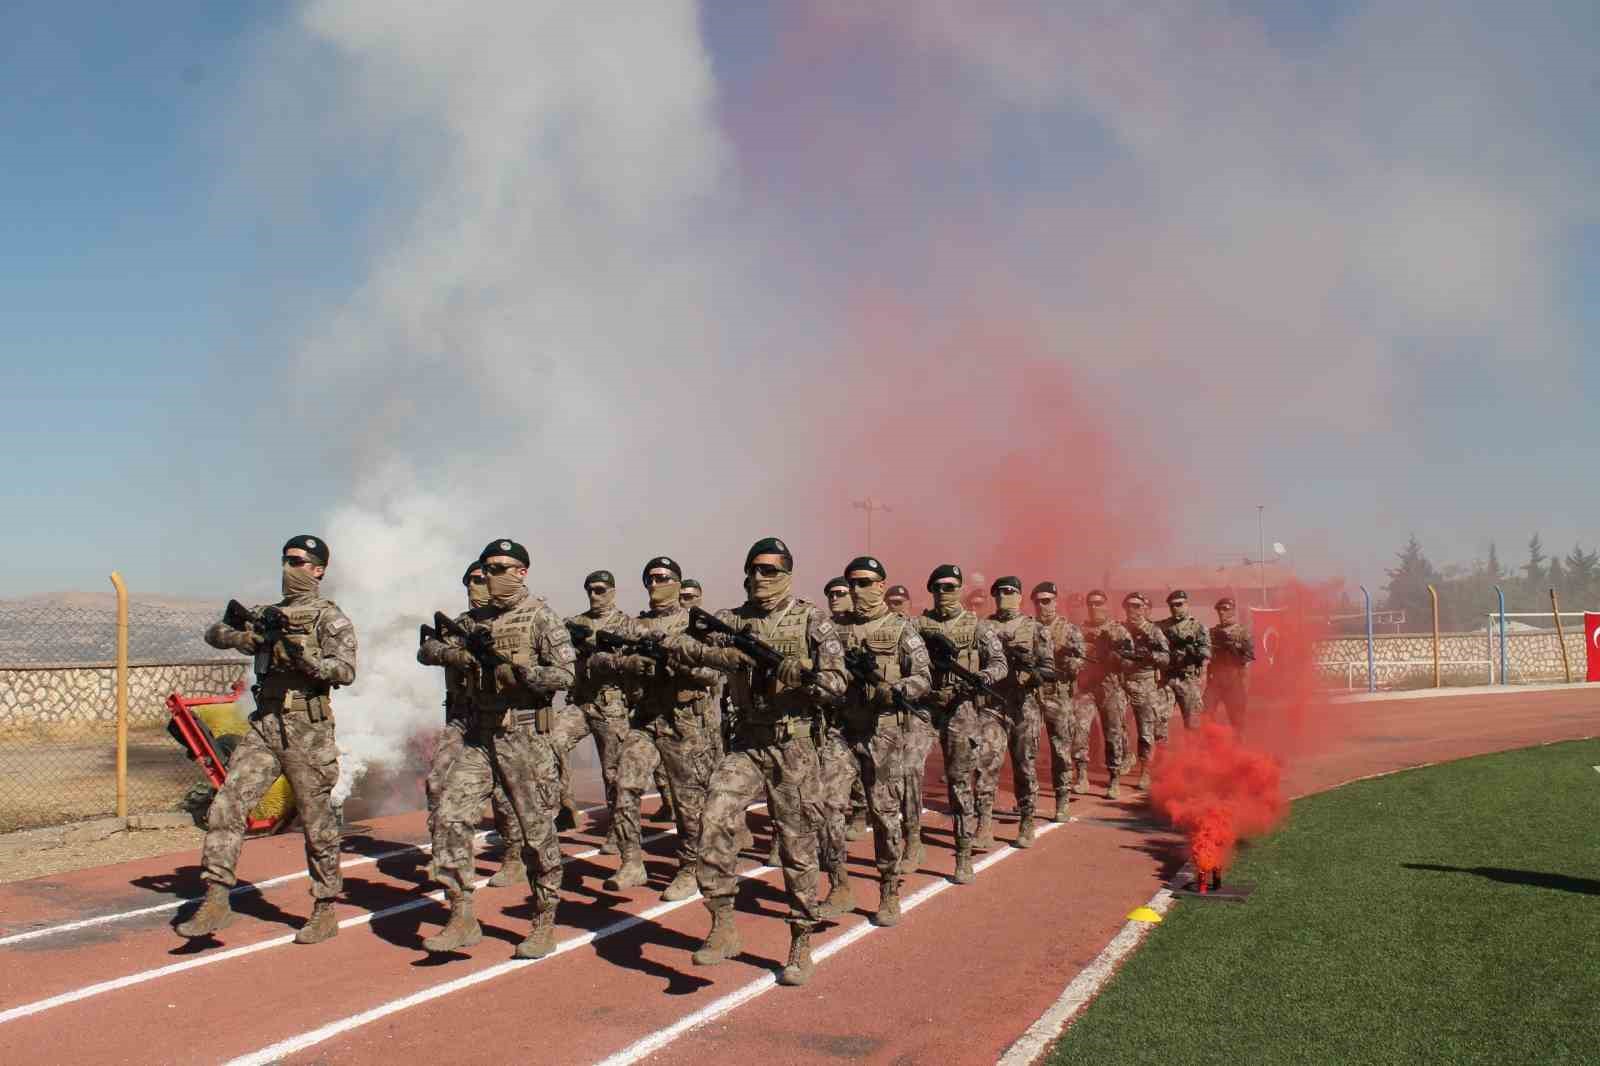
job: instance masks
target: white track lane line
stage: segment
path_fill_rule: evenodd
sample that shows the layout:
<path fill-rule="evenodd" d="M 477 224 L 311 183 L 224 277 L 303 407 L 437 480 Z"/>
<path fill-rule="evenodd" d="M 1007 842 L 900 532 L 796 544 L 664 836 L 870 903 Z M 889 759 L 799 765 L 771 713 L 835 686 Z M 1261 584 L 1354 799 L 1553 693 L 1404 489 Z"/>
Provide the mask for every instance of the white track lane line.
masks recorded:
<path fill-rule="evenodd" d="M 999 1058 L 996 1066 L 1029 1066 L 1041 1057 L 1115 972 L 1121 961 L 1143 941 L 1154 927 L 1154 923 L 1129 920 L 1100 953 L 1069 983 L 1055 1002 Z M 1160 914 L 1166 914 L 1174 901 L 1172 893 L 1163 887 L 1145 905 Z"/>
<path fill-rule="evenodd" d="M 52 1009 L 175 974 L 249 955 L 291 943 L 295 937 L 293 933 L 210 954 L 201 955 L 178 962 L 100 982 L 41 1000 L 0 1011 L 0 1025 L 42 1013 Z M 342 920 L 339 924 L 340 930 L 367 924 L 375 920 L 414 910 L 444 900 L 445 892 L 441 890 L 374 912 L 369 912 Z M 579 859 L 591 858 L 599 854 L 599 848 L 564 856 L 563 864 Z M 650 843 L 676 834 L 674 828 L 644 838 L 641 843 Z M 488 882 L 486 878 L 474 886 L 479 889 Z"/>
<path fill-rule="evenodd" d="M 73 921 L 0 937 L 0 947 L 40 938 L 178 909 L 204 897 L 186 897 L 146 907 Z M 419 851 L 431 851 L 432 843 L 423 843 L 373 855 L 344 861 L 340 865 L 341 870 L 374 863 Z M 278 876 L 262 881 L 236 885 L 230 892 L 230 896 L 246 894 L 309 877 L 307 870 Z M 488 834 L 487 830 L 475 833 L 474 844 L 482 843 Z M 587 814 L 606 809 L 603 804 L 581 809 Z M 646 793 L 641 799 L 654 798 L 658 793 Z"/>
<path fill-rule="evenodd" d="M 649 1035 L 602 1060 L 599 1066 L 624 1066 L 635 1063 L 667 1046 L 686 1033 L 741 1006 L 777 985 L 776 975 L 768 973 L 664 1028 Z M 812 952 L 814 961 L 819 963 L 880 928 L 864 920 Z M 943 877 L 906 898 L 902 905 L 903 912 L 912 910 L 956 885 Z M 1000 851 L 974 864 L 975 871 L 984 870 L 1021 851 L 1003 843 Z M 1041 837 L 1059 827 L 1059 823 L 1046 822 L 1037 831 Z"/>
<path fill-rule="evenodd" d="M 513 959 L 380 1005 L 228 1061 L 224 1066 L 271 1066 L 286 1057 L 381 1019 L 550 959 L 596 941 L 608 938 L 702 899 L 700 893 L 683 900 L 659 904 L 635 915 L 628 915 L 597 930 L 560 941 L 553 952 L 541 960 Z M 775 871 L 774 867 L 759 865 L 738 874 L 741 879 L 759 879 Z"/>

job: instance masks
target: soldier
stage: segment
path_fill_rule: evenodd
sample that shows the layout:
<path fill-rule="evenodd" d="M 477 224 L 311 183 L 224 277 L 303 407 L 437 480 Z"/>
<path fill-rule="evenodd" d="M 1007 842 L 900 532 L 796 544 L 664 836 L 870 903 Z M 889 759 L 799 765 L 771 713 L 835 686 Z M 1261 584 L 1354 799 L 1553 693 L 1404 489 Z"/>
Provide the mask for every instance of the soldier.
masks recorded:
<path fill-rule="evenodd" d="M 1165 741 L 1167 736 L 1163 711 L 1166 705 L 1159 690 L 1159 678 L 1171 662 L 1170 651 L 1163 631 L 1148 619 L 1148 602 L 1140 593 L 1129 593 L 1123 600 L 1125 637 L 1116 647 L 1122 682 L 1135 717 L 1138 739 L 1138 788 L 1147 790 L 1150 780 L 1149 761 L 1156 744 Z"/>
<path fill-rule="evenodd" d="M 445 726 L 440 732 L 425 784 L 429 815 L 428 823 L 431 840 L 437 827 L 437 809 L 444 781 L 451 765 L 462 749 L 471 708 L 471 689 L 478 679 L 476 667 L 465 669 L 446 666 L 445 671 Z M 491 799 L 495 824 L 502 841 L 503 864 L 488 882 L 493 887 L 509 886 L 527 879 L 521 854 L 523 841 L 502 785 L 497 780 Z M 487 582 L 479 561 L 474 559 L 461 579 L 467 590 L 468 612 L 488 604 Z M 421 642 L 417 656 L 419 664 L 443 667 L 442 655 L 449 648 L 463 647 L 457 639 L 436 635 Z M 430 877 L 437 878 L 436 861 L 430 858 Z"/>
<path fill-rule="evenodd" d="M 1006 678 L 997 685 L 1005 697 L 1003 712 L 1007 719 L 1007 739 L 1013 774 L 1013 789 L 1019 816 L 1018 833 L 1013 845 L 1019 848 L 1031 847 L 1035 839 L 1035 807 L 1037 791 L 1037 760 L 1042 723 L 1038 689 L 1044 681 L 1056 681 L 1053 647 L 1048 629 L 1031 616 L 1021 612 L 1022 584 L 1019 577 L 1007 576 L 995 579 L 989 590 L 997 605 L 991 619 L 1005 649 L 1009 668 Z M 980 823 L 980 843 L 992 838 L 992 826 Z"/>
<path fill-rule="evenodd" d="M 441 932 L 423 941 L 428 952 L 451 952 L 480 941 L 482 930 L 472 912 L 471 837 L 477 815 L 497 780 L 502 782 L 524 839 L 522 854 L 533 896 L 533 927 L 514 952 L 518 958 L 541 958 L 555 950 L 554 919 L 562 873 L 562 859 L 554 823 L 563 737 L 584 729 L 582 712 L 571 706 L 555 711 L 554 696 L 574 684 L 576 652 L 565 624 L 542 598 L 530 596 L 526 583 L 530 556 L 526 548 L 510 539 L 489 542 L 480 556 L 488 581 L 489 605 L 467 613 L 467 648 L 447 650 L 440 658 L 449 667 L 479 670 L 482 684 L 473 688 L 472 712 L 463 747 L 444 780 L 433 849 L 450 905 L 450 918 Z"/>
<path fill-rule="evenodd" d="M 680 604 L 686 611 L 692 607 L 701 606 L 703 595 L 703 589 L 700 581 L 693 578 L 686 578 L 681 582 L 679 600 Z"/>
<path fill-rule="evenodd" d="M 1201 675 L 1212 654 L 1210 636 L 1206 627 L 1189 613 L 1187 593 L 1175 589 L 1168 596 L 1169 617 L 1158 623 L 1169 644 L 1172 659 L 1165 676 L 1165 685 L 1181 713 L 1185 728 L 1194 729 L 1203 705 Z M 1167 704 L 1165 714 L 1170 721 L 1172 705 Z"/>
<path fill-rule="evenodd" d="M 646 873 L 642 863 L 641 832 L 637 814 L 640 799 L 657 764 L 665 769 L 673 797 L 676 822 L 678 871 L 660 898 L 671 902 L 695 895 L 703 807 L 711 775 L 718 761 L 715 702 L 716 671 L 706 668 L 692 668 L 668 663 L 663 642 L 686 631 L 689 615 L 680 602 L 681 566 L 670 557 L 659 556 L 646 563 L 641 575 L 651 606 L 636 619 L 625 619 L 617 634 L 636 645 L 632 650 L 595 653 L 598 666 L 630 676 L 637 690 L 634 728 L 623 750 L 619 768 L 619 841 L 623 858 L 617 874 L 605 882 L 607 891 L 619 891 L 646 883 Z"/>
<path fill-rule="evenodd" d="M 629 706 L 623 678 L 594 664 L 595 634 L 601 630 L 616 632 L 627 622 L 627 615 L 616 607 L 616 579 L 610 570 L 596 570 L 585 577 L 584 586 L 589 602 L 588 610 L 568 618 L 566 623 L 578 655 L 575 668 L 576 680 L 566 702 L 579 708 L 593 737 L 600 766 L 605 800 L 609 817 L 608 832 L 600 850 L 602 854 L 618 854 L 618 765 L 623 747 L 629 735 Z"/>
<path fill-rule="evenodd" d="M 906 618 L 911 618 L 913 610 L 909 591 L 905 585 L 896 584 L 888 588 L 884 598 L 889 610 Z"/>
<path fill-rule="evenodd" d="M 1092 589 L 1085 597 L 1085 621 L 1082 630 L 1086 657 L 1077 677 L 1072 704 L 1073 724 L 1073 760 L 1075 768 L 1074 791 L 1083 794 L 1089 792 L 1089 741 L 1093 723 L 1097 718 L 1101 727 L 1109 778 L 1106 797 L 1114 800 L 1120 796 L 1120 776 L 1125 740 L 1123 721 L 1129 703 L 1117 667 L 1115 644 L 1127 638 L 1126 630 L 1108 617 L 1106 593 Z"/>
<path fill-rule="evenodd" d="M 850 582 L 844 575 L 831 579 L 825 584 L 823 590 L 833 621 L 842 634 L 854 621 Z M 843 832 L 844 841 L 853 841 L 865 835 L 867 827 L 867 802 L 860 773 L 852 773 L 848 798 L 848 820 Z M 823 849 L 825 869 L 828 850 L 825 844 Z M 844 745 L 840 740 L 835 753 L 843 750 Z"/>
<path fill-rule="evenodd" d="M 1224 597 L 1217 602 L 1215 608 L 1219 623 L 1209 631 L 1213 656 L 1210 662 L 1204 694 L 1204 712 L 1211 715 L 1219 705 L 1226 705 L 1229 722 L 1237 732 L 1243 733 L 1248 711 L 1248 664 L 1256 660 L 1251 634 L 1236 620 L 1234 599 Z"/>
<path fill-rule="evenodd" d="M 906 835 L 902 822 L 906 783 L 904 763 L 912 721 L 918 716 L 899 704 L 917 704 L 932 686 L 928 655 L 915 623 L 888 609 L 884 596 L 885 568 L 876 558 L 865 556 L 853 560 L 845 569 L 852 588 L 853 623 L 845 633 L 847 656 L 864 656 L 870 669 L 853 669 L 843 712 L 844 736 L 855 759 L 867 793 L 874 837 L 874 854 L 880 878 L 880 901 L 872 920 L 878 926 L 892 926 L 899 921 L 902 852 Z"/>
<path fill-rule="evenodd" d="M 1053 821 L 1060 823 L 1068 821 L 1071 783 L 1073 718 L 1071 708 L 1076 679 L 1085 659 L 1084 637 L 1078 627 L 1057 613 L 1058 593 L 1054 582 L 1042 581 L 1029 593 L 1038 623 L 1049 632 L 1055 660 L 1055 680 L 1042 682 L 1039 691 L 1039 699 L 1049 739 L 1055 808 Z"/>
<path fill-rule="evenodd" d="M 993 847 L 995 842 L 974 840 L 979 826 L 990 824 L 1000 768 L 1006 749 L 1006 725 L 999 711 L 986 705 L 986 696 L 972 692 L 949 669 L 942 669 L 934 660 L 929 704 L 941 714 L 943 724 L 941 736 L 947 784 L 953 809 L 956 850 L 955 884 L 970 884 L 975 878 L 971 857 L 974 846 Z M 954 646 L 957 664 L 980 675 L 991 686 L 1006 678 L 1008 669 L 1004 646 L 992 623 L 961 605 L 962 571 L 955 564 L 944 564 L 932 571 L 927 584 L 934 603 L 918 620 L 919 632 L 927 642 L 936 634 Z"/>
<path fill-rule="evenodd" d="M 339 861 L 340 830 L 329 799 L 339 773 L 330 690 L 353 683 L 356 675 L 357 639 L 351 620 L 331 601 L 320 597 L 319 586 L 329 560 L 329 548 L 320 538 L 303 535 L 291 538 L 282 549 L 281 599 L 272 609 L 258 608 L 241 628 L 226 620 L 215 623 L 204 633 L 207 644 L 218 649 L 234 649 L 254 657 L 256 711 L 230 762 L 226 781 L 211 804 L 201 857 L 206 894 L 196 914 L 176 927 L 180 935 L 193 938 L 211 935 L 233 922 L 230 898 L 248 814 L 281 773 L 293 787 L 302 826 L 314 905 L 311 915 L 295 936 L 295 943 L 314 944 L 335 936 L 339 928 L 331 904 L 343 885 Z"/>
<path fill-rule="evenodd" d="M 680 637 L 669 642 L 674 658 L 690 666 L 709 666 L 728 673 L 733 706 L 738 713 L 734 745 L 712 777 L 703 819 L 698 883 L 712 917 L 711 931 L 692 959 L 698 965 L 712 965 L 738 954 L 741 944 L 733 918 L 737 840 L 746 808 L 765 793 L 780 842 L 781 859 L 790 905 L 791 953 L 779 979 L 785 985 L 804 985 L 813 971 L 809 937 L 816 924 L 817 832 L 823 805 L 813 728 L 820 710 L 841 700 L 845 689 L 843 650 L 837 630 L 824 610 L 791 594 L 793 556 L 782 540 L 767 537 L 753 545 L 744 560 L 750 598 L 738 608 L 717 613 L 720 623 L 777 651 L 783 658 L 775 669 L 762 666 L 721 633 L 707 634 L 707 642 Z"/>

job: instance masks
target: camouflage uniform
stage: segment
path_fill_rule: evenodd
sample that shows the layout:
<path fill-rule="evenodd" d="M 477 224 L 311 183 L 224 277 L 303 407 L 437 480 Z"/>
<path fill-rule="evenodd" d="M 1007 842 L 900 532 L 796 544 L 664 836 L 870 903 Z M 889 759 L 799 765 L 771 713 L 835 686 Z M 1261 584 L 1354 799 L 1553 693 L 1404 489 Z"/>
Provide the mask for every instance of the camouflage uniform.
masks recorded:
<path fill-rule="evenodd" d="M 1194 728 L 1203 707 L 1202 673 L 1211 656 L 1211 640 L 1207 628 L 1192 615 L 1181 618 L 1170 617 L 1158 623 L 1171 648 L 1172 660 L 1166 673 L 1165 686 L 1180 711 L 1186 728 Z M 1170 720 L 1172 705 L 1168 704 L 1165 716 Z"/>
<path fill-rule="evenodd" d="M 777 833 L 793 928 L 807 932 L 817 923 L 817 827 L 824 818 L 820 768 L 813 728 L 819 707 L 841 699 L 845 688 L 843 648 L 837 631 L 824 609 L 792 595 L 768 612 L 752 601 L 716 615 L 724 624 L 749 633 L 788 657 L 803 660 L 815 670 L 814 681 L 792 686 L 733 649 L 706 643 L 685 637 L 672 642 L 673 653 L 688 665 L 707 665 L 729 673 L 729 693 L 738 717 L 733 746 L 713 774 L 703 815 L 698 882 L 715 922 L 734 896 L 737 843 L 747 807 L 766 796 Z"/>
<path fill-rule="evenodd" d="M 1219 705 L 1226 705 L 1229 723 L 1240 732 L 1244 730 L 1248 708 L 1248 664 L 1256 659 L 1252 637 L 1242 624 L 1234 622 L 1211 627 L 1210 634 L 1213 656 L 1210 662 L 1204 696 L 1204 712 L 1209 715 L 1214 713 Z"/>
<path fill-rule="evenodd" d="M 473 891 L 471 841 L 478 814 L 497 782 L 503 785 L 524 839 L 522 854 L 532 892 L 536 932 L 550 929 L 561 881 L 562 859 L 554 819 L 560 800 L 560 758 L 562 745 L 584 728 L 581 712 L 572 707 L 553 708 L 554 694 L 573 685 L 576 654 L 563 621 L 541 598 L 531 597 L 523 589 L 510 606 L 476 608 L 465 616 L 476 627 L 487 627 L 496 653 L 511 663 L 512 682 L 492 676 L 472 688 L 472 706 L 462 749 L 445 776 L 434 835 L 434 852 L 440 880 L 453 899 L 469 900 Z"/>
<path fill-rule="evenodd" d="M 576 680 L 567 698 L 568 703 L 578 707 L 594 740 L 602 777 L 605 802 L 611 823 L 607 839 L 615 837 L 619 801 L 618 772 L 620 756 L 630 731 L 628 699 L 623 678 L 595 665 L 593 654 L 580 654 L 575 666 Z M 589 631 L 588 638 L 582 642 L 583 650 L 592 649 L 592 633 L 596 630 L 618 631 L 628 620 L 626 613 L 613 607 L 599 616 L 591 612 L 578 613 L 565 620 L 569 628 Z M 639 813 L 636 806 L 633 815 L 636 821 Z"/>
<path fill-rule="evenodd" d="M 997 611 L 990 620 L 1005 649 L 1008 665 L 1007 677 L 997 685 L 1005 697 L 1004 712 L 1007 718 L 1007 741 L 1012 765 L 1014 794 L 1024 834 L 1031 830 L 1038 788 L 1037 765 L 1042 719 L 1039 697 L 1039 670 L 1043 667 L 1053 670 L 1054 658 L 1049 629 L 1027 614 Z"/>
<path fill-rule="evenodd" d="M 647 656 L 616 652 L 596 652 L 591 658 L 596 668 L 628 676 L 635 687 L 635 723 L 624 744 L 618 764 L 618 845 L 622 855 L 622 872 L 642 864 L 640 802 L 658 766 L 666 772 L 671 792 L 677 833 L 677 856 L 681 874 L 694 872 L 699 858 L 702 818 L 706 792 L 718 758 L 715 670 L 674 665 L 659 666 Z M 690 615 L 675 599 L 671 604 L 622 621 L 616 632 L 632 641 L 654 637 L 666 640 L 684 633 Z M 642 883 L 642 867 L 630 884 L 618 884 L 619 888 Z"/>
<path fill-rule="evenodd" d="M 1099 625 L 1087 621 L 1081 629 L 1086 656 L 1077 677 L 1072 700 L 1073 732 L 1072 758 L 1081 781 L 1086 781 L 1089 761 L 1089 744 L 1093 724 L 1098 716 L 1105 748 L 1105 761 L 1113 784 L 1120 771 L 1125 747 L 1124 718 L 1129 704 L 1116 667 L 1114 646 L 1118 640 L 1126 638 L 1126 633 L 1120 623 L 1107 620 Z"/>
<path fill-rule="evenodd" d="M 342 878 L 339 863 L 340 829 L 329 799 L 340 774 L 330 689 L 351 684 L 356 676 L 357 640 L 351 620 L 331 601 L 313 596 L 296 596 L 276 604 L 290 619 L 286 635 L 270 648 L 254 652 L 257 710 L 229 763 L 226 781 L 211 804 L 201 856 L 202 878 L 211 885 L 233 886 L 247 816 L 281 773 L 292 785 L 302 825 L 312 898 L 326 901 L 341 892 Z M 208 628 L 204 640 L 214 648 L 238 648 L 246 633 L 219 621 Z"/>
<path fill-rule="evenodd" d="M 836 886 L 841 882 L 848 854 L 847 831 L 850 817 L 852 791 L 861 782 L 856 759 L 845 740 L 838 714 L 829 714 L 821 717 L 817 730 L 817 746 L 819 762 L 819 778 L 823 800 L 823 818 L 818 827 L 819 868 L 827 872 Z"/>
<path fill-rule="evenodd" d="M 970 695 L 955 677 L 933 665 L 929 704 L 943 713 L 945 720 L 941 735 L 947 784 L 953 811 L 959 873 L 964 858 L 970 868 L 970 855 L 980 826 L 990 823 L 1001 765 L 1006 752 L 1007 728 L 999 711 L 985 706 L 986 697 Z M 960 664 L 982 675 L 992 685 L 1006 678 L 1008 670 L 1005 648 L 992 623 L 964 608 L 958 613 L 942 619 L 934 608 L 924 612 L 917 624 L 920 635 L 937 632 L 948 638 L 958 650 Z"/>
<path fill-rule="evenodd" d="M 1156 744 L 1167 739 L 1165 708 L 1169 707 L 1159 690 L 1159 677 L 1170 660 L 1170 651 L 1165 636 L 1157 625 L 1147 620 L 1122 622 L 1124 637 L 1116 646 L 1122 683 L 1135 716 L 1138 732 L 1138 756 L 1141 761 L 1148 760 Z"/>
<path fill-rule="evenodd" d="M 1074 717 L 1071 707 L 1074 698 L 1076 678 L 1083 665 L 1085 654 L 1084 636 L 1078 627 L 1062 616 L 1058 615 L 1047 624 L 1055 660 L 1056 680 L 1044 682 L 1040 687 L 1039 697 L 1049 739 L 1052 774 L 1052 785 L 1059 808 L 1069 794 L 1074 755 Z M 1086 736 L 1083 745 L 1086 758 L 1088 740 Z"/>
<path fill-rule="evenodd" d="M 892 694 L 870 692 L 859 682 L 852 680 L 841 717 L 845 738 L 859 764 L 860 777 L 868 798 L 868 810 L 873 830 L 875 861 L 885 893 L 898 895 L 904 846 L 912 831 L 904 824 L 908 772 L 905 764 L 913 746 L 913 725 L 923 719 L 895 707 Z M 855 622 L 845 633 L 846 646 L 870 651 L 883 682 L 913 703 L 921 702 L 932 687 L 928 652 L 914 621 L 887 610 L 878 618 Z M 920 826 L 920 808 L 912 824 Z"/>

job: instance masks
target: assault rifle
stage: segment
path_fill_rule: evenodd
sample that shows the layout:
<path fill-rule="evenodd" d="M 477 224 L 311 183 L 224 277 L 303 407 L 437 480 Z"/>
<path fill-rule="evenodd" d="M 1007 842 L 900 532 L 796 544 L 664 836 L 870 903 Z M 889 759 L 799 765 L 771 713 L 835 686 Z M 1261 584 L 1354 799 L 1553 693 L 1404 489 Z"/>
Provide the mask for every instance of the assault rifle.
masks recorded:
<path fill-rule="evenodd" d="M 1004 697 L 998 689 L 980 674 L 960 665 L 958 660 L 959 650 L 947 635 L 932 631 L 922 634 L 935 667 L 959 680 L 973 695 L 982 694 L 1004 705 Z"/>
<path fill-rule="evenodd" d="M 866 647 L 856 647 L 845 650 L 845 661 L 847 669 L 854 679 L 867 686 L 875 685 L 885 681 L 874 655 Z M 912 701 L 899 689 L 893 689 L 893 704 L 901 712 L 912 715 L 932 725 L 933 716 L 930 710 Z M 908 724 L 902 721 L 902 726 Z"/>
<path fill-rule="evenodd" d="M 229 627 L 239 630 L 250 629 L 259 634 L 264 644 L 269 647 L 277 642 L 291 626 L 290 618 L 276 605 L 265 606 L 258 611 L 251 611 L 235 599 L 230 599 L 224 611 L 223 620 Z"/>
<path fill-rule="evenodd" d="M 477 659 L 479 666 L 485 677 L 491 677 L 500 665 L 511 665 L 510 661 L 494 650 L 492 633 L 486 628 L 478 628 L 468 631 L 442 612 L 435 611 L 433 625 L 442 638 L 454 638 Z"/>
<path fill-rule="evenodd" d="M 731 645 L 754 660 L 758 667 L 772 673 L 776 671 L 785 658 L 783 654 L 750 633 L 736 629 L 723 622 L 713 614 L 699 607 L 690 607 L 687 633 L 704 643 L 711 634 L 718 634 L 728 639 Z M 817 674 L 814 670 L 807 670 L 803 678 L 804 683 L 812 682 Z"/>
<path fill-rule="evenodd" d="M 578 658 L 585 659 L 596 650 L 596 638 L 599 630 L 569 621 L 565 623 Z"/>
<path fill-rule="evenodd" d="M 1144 634 L 1124 628 L 1128 635 L 1125 639 L 1115 641 L 1113 646 L 1119 656 L 1133 665 L 1153 669 L 1160 669 L 1156 659 L 1156 653 L 1149 640 Z"/>
<path fill-rule="evenodd" d="M 594 636 L 596 647 L 601 650 L 626 654 L 640 655 L 652 660 L 658 668 L 666 668 L 668 653 L 659 636 L 649 636 L 638 638 L 630 638 L 615 632 L 604 630 L 596 630 Z"/>
<path fill-rule="evenodd" d="M 441 640 L 441 636 L 435 628 L 423 622 L 419 627 L 419 646 L 428 642 Z"/>

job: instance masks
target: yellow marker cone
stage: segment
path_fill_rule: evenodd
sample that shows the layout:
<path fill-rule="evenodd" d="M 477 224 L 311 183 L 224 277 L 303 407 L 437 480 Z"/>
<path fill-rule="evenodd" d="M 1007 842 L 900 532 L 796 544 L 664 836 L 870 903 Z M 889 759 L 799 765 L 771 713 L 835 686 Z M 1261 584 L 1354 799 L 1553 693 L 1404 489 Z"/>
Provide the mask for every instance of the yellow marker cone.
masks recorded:
<path fill-rule="evenodd" d="M 1155 924 L 1163 921 L 1163 916 L 1148 906 L 1140 906 L 1127 915 L 1128 920 Z"/>

